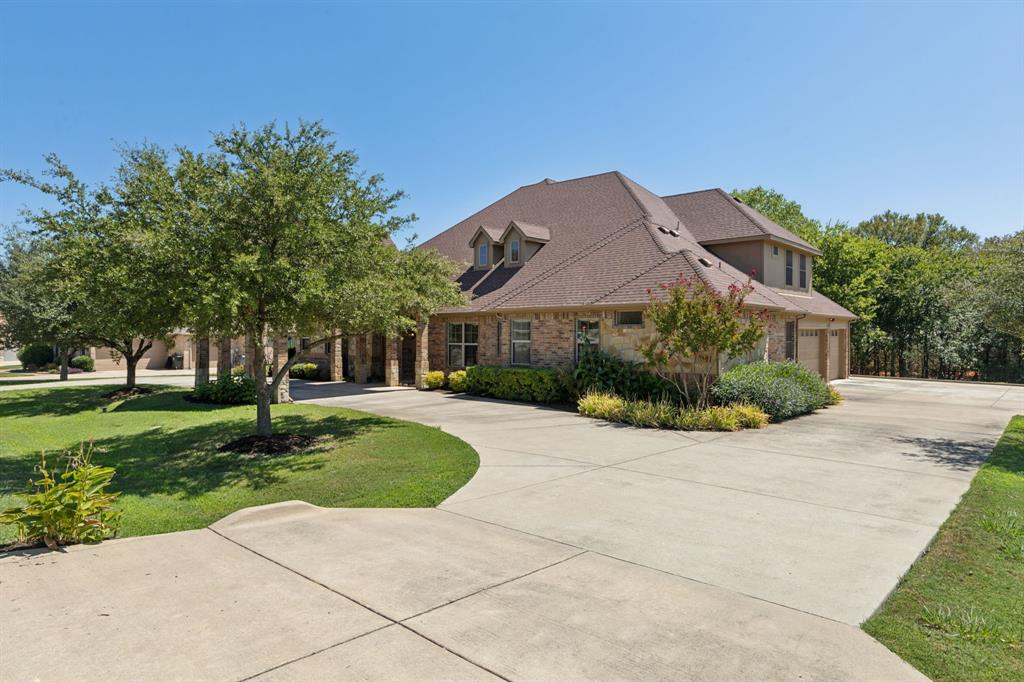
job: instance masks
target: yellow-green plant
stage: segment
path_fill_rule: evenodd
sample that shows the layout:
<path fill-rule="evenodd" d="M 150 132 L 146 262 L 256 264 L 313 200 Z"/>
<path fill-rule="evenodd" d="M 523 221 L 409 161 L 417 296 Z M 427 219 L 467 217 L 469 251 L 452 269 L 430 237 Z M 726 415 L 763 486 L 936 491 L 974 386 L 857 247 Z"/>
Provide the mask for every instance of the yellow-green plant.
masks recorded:
<path fill-rule="evenodd" d="M 423 387 L 428 390 L 435 390 L 443 387 L 445 382 L 445 376 L 443 371 L 436 370 L 438 371 L 428 371 L 423 376 Z"/>
<path fill-rule="evenodd" d="M 449 389 L 454 392 L 465 392 L 467 389 L 467 376 L 465 370 L 457 370 L 450 373 L 447 378 L 448 386 Z"/>
<path fill-rule="evenodd" d="M 65 462 L 64 471 L 58 473 L 58 466 L 49 467 L 44 451 L 36 468 L 39 479 L 30 482 L 31 490 L 21 495 L 25 503 L 21 506 L 10 508 L 0 513 L 0 524 L 15 525 L 20 541 L 29 543 L 42 542 L 53 550 L 60 545 L 72 543 L 96 543 L 113 534 L 122 513 L 112 508 L 119 494 L 105 491 L 115 474 L 114 468 L 94 465 L 92 461 L 92 446 L 87 449 L 83 443 L 77 453 L 67 451 L 63 458 Z"/>
<path fill-rule="evenodd" d="M 612 421 L 622 421 L 625 413 L 626 401 L 618 396 L 606 393 L 590 391 L 578 400 L 578 412 L 583 415 Z"/>

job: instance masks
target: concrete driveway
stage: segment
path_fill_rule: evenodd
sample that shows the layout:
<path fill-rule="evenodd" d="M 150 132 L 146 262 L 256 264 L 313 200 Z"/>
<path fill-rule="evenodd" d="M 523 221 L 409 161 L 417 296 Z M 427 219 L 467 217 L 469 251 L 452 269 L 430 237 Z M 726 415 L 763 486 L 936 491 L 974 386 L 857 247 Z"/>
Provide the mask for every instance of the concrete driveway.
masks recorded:
<path fill-rule="evenodd" d="M 122 540 L 56 554 L 36 552 L 0 560 L 0 650 L 5 650 L 4 679 L 128 678 L 419 679 L 924 679 L 855 626 L 877 607 L 945 519 L 1012 414 L 1024 412 L 1024 388 L 854 378 L 840 384 L 845 404 L 767 429 L 733 434 L 687 434 L 641 430 L 595 422 L 564 411 L 434 393 L 328 384 L 294 384 L 295 398 L 351 407 L 439 426 L 474 445 L 483 465 L 472 481 L 435 510 L 327 510 L 296 502 L 243 510 L 205 530 Z"/>

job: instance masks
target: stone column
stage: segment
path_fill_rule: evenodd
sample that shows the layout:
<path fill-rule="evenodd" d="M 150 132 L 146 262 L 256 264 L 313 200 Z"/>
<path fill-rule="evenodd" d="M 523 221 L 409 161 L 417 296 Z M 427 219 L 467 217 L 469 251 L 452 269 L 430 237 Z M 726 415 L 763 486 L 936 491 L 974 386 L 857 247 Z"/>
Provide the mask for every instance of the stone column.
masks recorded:
<path fill-rule="evenodd" d="M 273 360 L 272 364 L 274 376 L 288 362 L 288 340 L 285 336 L 284 338 L 273 339 Z M 280 383 L 276 392 L 271 397 L 271 402 L 275 404 L 288 403 L 292 402 L 290 395 L 289 375 L 285 374 Z"/>
<path fill-rule="evenodd" d="M 229 375 L 231 368 L 231 339 L 222 338 L 218 340 L 217 376 L 219 377 Z"/>
<path fill-rule="evenodd" d="M 354 382 L 364 384 L 368 381 L 370 366 L 370 349 L 367 342 L 368 335 L 364 334 L 360 334 L 350 339 L 350 362 L 352 363 Z"/>
<path fill-rule="evenodd" d="M 385 338 L 384 345 L 385 386 L 398 386 L 400 382 L 399 379 L 399 364 L 400 342 L 399 337 L 395 337 Z"/>
<path fill-rule="evenodd" d="M 345 351 L 345 339 L 335 339 L 331 344 L 331 352 L 328 359 L 329 363 L 330 381 L 344 381 L 343 370 L 343 355 Z"/>
<path fill-rule="evenodd" d="M 821 373 L 823 379 L 827 381 L 829 376 L 829 358 L 830 328 L 826 327 L 825 329 L 819 331 L 819 373 Z"/>
<path fill-rule="evenodd" d="M 836 341 L 839 345 L 838 352 L 839 373 L 838 371 L 839 378 L 844 379 L 849 377 L 849 330 L 845 328 L 838 330 L 838 335 Z"/>
<path fill-rule="evenodd" d="M 424 388 L 424 376 L 429 370 L 429 350 L 428 341 L 429 327 L 427 321 L 419 321 L 417 325 L 415 340 L 415 361 L 414 366 L 415 384 L 416 388 L 420 389 Z"/>

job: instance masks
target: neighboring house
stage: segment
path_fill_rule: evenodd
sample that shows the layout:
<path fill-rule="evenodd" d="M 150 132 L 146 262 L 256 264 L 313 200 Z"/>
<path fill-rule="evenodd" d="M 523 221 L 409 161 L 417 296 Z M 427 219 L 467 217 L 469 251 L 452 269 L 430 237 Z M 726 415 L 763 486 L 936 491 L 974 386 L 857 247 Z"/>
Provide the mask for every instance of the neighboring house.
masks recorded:
<path fill-rule="evenodd" d="M 138 369 L 168 369 L 168 359 L 171 366 L 183 369 L 191 369 L 195 368 L 196 344 L 190 333 L 183 329 L 178 329 L 168 338 L 169 344 L 159 340 L 154 340 L 151 348 L 145 352 L 138 365 Z M 96 371 L 124 369 L 124 362 L 107 347 L 90 347 L 84 353 L 94 358 Z M 232 365 L 242 364 L 245 350 L 241 339 L 231 341 L 229 353 L 232 360 Z M 210 360 L 211 370 L 218 366 L 219 345 L 215 342 L 210 343 Z"/>
<path fill-rule="evenodd" d="M 848 376 L 849 323 L 855 316 L 813 289 L 813 262 L 818 249 L 719 189 L 659 197 L 616 171 L 567 181 L 547 180 L 520 188 L 421 245 L 468 265 L 458 280 L 470 299 L 466 308 L 445 310 L 429 320 L 429 368 L 449 371 L 475 363 L 551 367 L 574 362 L 585 341 L 626 359 L 640 360 L 635 344 L 650 333 L 643 312 L 649 300 L 647 290 L 682 275 L 700 279 L 720 291 L 753 277 L 754 290 L 746 299 L 751 308 L 769 312 L 768 334 L 753 356 L 775 360 L 794 359 L 831 380 Z"/>

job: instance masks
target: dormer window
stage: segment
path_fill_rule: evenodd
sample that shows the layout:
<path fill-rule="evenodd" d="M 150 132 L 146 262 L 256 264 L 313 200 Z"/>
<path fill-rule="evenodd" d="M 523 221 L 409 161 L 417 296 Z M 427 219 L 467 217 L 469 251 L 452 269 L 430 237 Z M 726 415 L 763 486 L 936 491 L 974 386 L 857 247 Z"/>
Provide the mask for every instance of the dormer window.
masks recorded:
<path fill-rule="evenodd" d="M 489 265 L 489 251 L 490 247 L 489 243 L 485 242 L 478 245 L 478 266 L 485 267 Z"/>
<path fill-rule="evenodd" d="M 510 243 L 510 263 L 514 264 L 518 264 L 520 261 L 520 244 L 519 240 L 512 240 Z"/>

